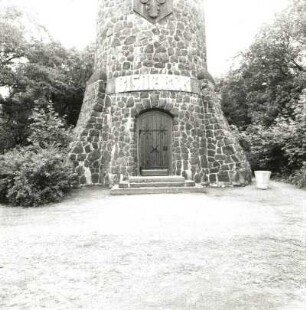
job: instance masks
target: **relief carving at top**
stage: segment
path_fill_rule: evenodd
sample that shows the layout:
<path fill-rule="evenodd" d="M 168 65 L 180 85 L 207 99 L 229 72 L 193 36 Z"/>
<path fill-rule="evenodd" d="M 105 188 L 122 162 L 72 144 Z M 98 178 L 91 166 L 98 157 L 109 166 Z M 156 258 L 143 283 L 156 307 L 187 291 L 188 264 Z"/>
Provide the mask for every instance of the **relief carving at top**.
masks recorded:
<path fill-rule="evenodd" d="M 159 21 L 167 16 L 173 12 L 173 0 L 134 0 L 133 7 L 135 12 L 136 12 L 145 18 L 149 21 L 153 23 L 155 23 Z"/>

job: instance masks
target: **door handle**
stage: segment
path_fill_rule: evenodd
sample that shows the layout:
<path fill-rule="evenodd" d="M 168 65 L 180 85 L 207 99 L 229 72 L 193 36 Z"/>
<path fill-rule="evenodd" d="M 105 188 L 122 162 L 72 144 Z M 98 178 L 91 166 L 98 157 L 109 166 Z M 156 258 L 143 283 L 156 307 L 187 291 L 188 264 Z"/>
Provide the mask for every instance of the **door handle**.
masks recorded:
<path fill-rule="evenodd" d="M 154 147 L 156 148 L 152 147 L 151 153 L 159 151 L 158 150 L 158 146 Z"/>

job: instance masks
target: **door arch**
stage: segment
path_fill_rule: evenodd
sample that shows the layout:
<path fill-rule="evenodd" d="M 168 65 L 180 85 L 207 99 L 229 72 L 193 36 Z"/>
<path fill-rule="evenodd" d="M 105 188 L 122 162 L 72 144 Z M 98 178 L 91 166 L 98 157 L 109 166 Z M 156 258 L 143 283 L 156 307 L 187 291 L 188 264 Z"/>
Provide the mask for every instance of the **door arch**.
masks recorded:
<path fill-rule="evenodd" d="M 138 151 L 138 161 L 139 171 L 141 175 L 142 170 L 167 170 L 168 174 L 171 174 L 171 151 L 172 129 L 173 122 L 172 117 L 168 114 L 159 110 L 150 110 L 140 115 L 137 119 L 137 133 L 138 141 L 137 145 Z"/>

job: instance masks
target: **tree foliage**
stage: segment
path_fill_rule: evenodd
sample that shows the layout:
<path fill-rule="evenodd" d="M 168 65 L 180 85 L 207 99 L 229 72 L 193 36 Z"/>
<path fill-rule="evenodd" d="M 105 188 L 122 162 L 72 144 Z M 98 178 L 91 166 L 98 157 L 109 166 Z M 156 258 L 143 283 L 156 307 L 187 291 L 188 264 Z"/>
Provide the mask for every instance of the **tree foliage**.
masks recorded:
<path fill-rule="evenodd" d="M 29 134 L 27 140 L 30 144 L 39 148 L 45 149 L 51 146 L 59 149 L 60 150 L 66 150 L 72 140 L 72 133 L 71 128 L 67 129 L 64 121 L 59 116 L 50 103 L 47 107 L 34 108 L 32 116 L 30 117 Z"/>
<path fill-rule="evenodd" d="M 0 150 L 7 145 L 25 144 L 28 133 L 29 119 L 32 114 L 34 107 L 46 107 L 51 103 L 60 116 L 65 118 L 68 125 L 75 125 L 82 103 L 86 82 L 92 74 L 93 60 L 93 46 L 89 47 L 82 51 L 64 48 L 60 43 L 51 39 L 47 32 L 40 26 L 39 31 L 33 31 L 33 35 L 29 35 L 29 31 L 25 29 L 22 22 L 16 22 L 24 17 L 23 13 L 15 9 L 8 9 L 0 14 L 0 87 L 5 88 L 9 95 L 4 98 L 0 96 L 0 129 L 12 133 L 13 141 L 6 142 L 2 146 L 0 138 Z M 31 29 L 38 29 L 36 23 Z M 40 34 L 45 31 L 45 35 Z M 39 32 L 39 36 L 35 35 Z"/>
<path fill-rule="evenodd" d="M 67 157 L 68 146 L 71 141 L 71 131 L 66 129 L 64 122 L 54 110 L 51 104 L 46 107 L 34 108 L 33 113 L 29 119 L 30 123 L 29 127 L 28 142 L 28 146 L 22 147 L 17 147 L 0 156 L 0 202 L 8 202 L 16 206 L 26 206 L 24 207 L 37 206 L 52 202 L 58 202 L 63 198 L 65 193 L 69 191 L 76 183 L 77 179 L 72 164 Z"/>
<path fill-rule="evenodd" d="M 53 40 L 45 29 L 39 25 L 33 24 L 27 29 L 23 12 L 11 8 L 0 12 L 0 90 L 6 90 L 7 96 L 0 96 L 0 151 L 5 154 L 0 155 L 0 203 L 7 202 L 17 206 L 37 206 L 51 202 L 60 201 L 69 190 L 75 185 L 76 177 L 73 167 L 67 157 L 68 146 L 71 140 L 71 126 L 76 123 L 81 106 L 86 83 L 91 74 L 93 62 L 93 48 L 89 47 L 83 51 L 78 51 L 74 49 L 66 49 L 59 43 Z"/>
<path fill-rule="evenodd" d="M 52 202 L 58 202 L 62 200 L 64 196 L 76 183 L 76 176 L 74 173 L 72 164 L 67 161 L 67 156 L 56 148 L 50 146 L 45 149 L 38 148 L 32 147 L 16 148 L 8 152 L 4 155 L 0 156 L 0 163 L 1 167 L 0 176 L 0 202 L 4 203 L 8 202 L 15 206 L 20 206 L 27 207 L 38 206 Z"/>
<path fill-rule="evenodd" d="M 306 121 L 305 117 L 306 105 L 305 95 L 306 83 L 306 4 L 304 0 L 293 0 L 289 8 L 277 16 L 273 24 L 264 26 L 257 35 L 249 49 L 239 56 L 239 65 L 228 74 L 219 84 L 222 95 L 222 106 L 231 124 L 239 128 L 244 145 L 248 145 L 248 150 L 253 169 L 268 169 L 281 173 L 294 173 L 302 168 L 306 160 Z"/>

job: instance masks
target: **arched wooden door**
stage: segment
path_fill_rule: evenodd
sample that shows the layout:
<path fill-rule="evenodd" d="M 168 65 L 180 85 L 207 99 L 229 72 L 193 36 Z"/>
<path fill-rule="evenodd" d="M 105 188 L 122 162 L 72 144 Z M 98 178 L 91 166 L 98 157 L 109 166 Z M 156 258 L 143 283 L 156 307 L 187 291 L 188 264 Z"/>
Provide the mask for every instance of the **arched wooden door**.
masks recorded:
<path fill-rule="evenodd" d="M 139 169 L 141 173 L 144 170 L 168 170 L 168 174 L 170 173 L 171 159 L 171 144 L 172 122 L 172 117 L 164 112 L 153 110 L 152 111 L 146 112 L 139 116 L 137 121 L 138 135 L 138 151 Z"/>

